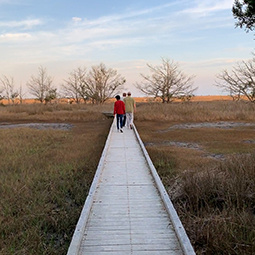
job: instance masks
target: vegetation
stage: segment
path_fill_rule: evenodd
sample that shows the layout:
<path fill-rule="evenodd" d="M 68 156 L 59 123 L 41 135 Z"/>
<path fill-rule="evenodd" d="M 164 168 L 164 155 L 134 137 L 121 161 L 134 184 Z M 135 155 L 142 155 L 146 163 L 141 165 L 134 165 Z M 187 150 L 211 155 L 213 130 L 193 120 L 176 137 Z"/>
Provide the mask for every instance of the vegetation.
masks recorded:
<path fill-rule="evenodd" d="M 116 72 L 118 71 L 111 68 L 108 68 L 102 63 L 97 66 L 92 66 L 91 70 L 88 75 L 86 84 L 85 89 L 92 100 L 92 102 L 101 104 L 105 102 L 107 100 L 113 97 L 114 95 L 122 86 L 126 81 L 126 79 Z"/>
<path fill-rule="evenodd" d="M 167 103 L 171 102 L 175 98 L 190 98 L 195 90 L 197 90 L 192 87 L 193 83 L 193 76 L 189 76 L 185 74 L 180 69 L 177 63 L 174 62 L 167 59 L 162 59 L 162 65 L 158 66 L 154 66 L 147 64 L 148 67 L 151 73 L 151 76 L 141 74 L 144 81 L 136 85 L 137 88 L 144 93 L 149 96 L 154 96 L 155 98 L 159 97 L 162 101 L 162 103 Z"/>
<path fill-rule="evenodd" d="M 194 247 L 197 254 L 224 254 L 249 255 L 254 254 L 255 246 L 255 173 L 254 163 L 255 135 L 254 126 L 244 125 L 248 122 L 255 125 L 255 119 L 254 114 L 255 106 L 244 102 L 221 101 L 221 102 L 177 103 L 168 105 L 156 104 L 143 104 L 138 107 L 135 123 L 150 155 L 175 206 Z M 239 123 L 241 126 L 224 126 L 220 127 L 219 123 Z M 193 125 L 193 128 L 187 128 Z M 205 125 L 197 125 L 202 123 Z"/>
<path fill-rule="evenodd" d="M 0 101 L 5 98 L 8 100 L 8 103 L 12 102 L 14 104 L 15 99 L 18 97 L 19 94 L 16 90 L 15 92 L 14 83 L 14 78 L 12 77 L 2 76 L 4 77 L 0 78 L 0 87 L 1 85 L 0 94 Z M 4 91 L 4 95 L 3 93 Z"/>
<path fill-rule="evenodd" d="M 137 103 L 137 112 L 135 116 L 135 124 L 180 216 L 197 254 L 228 254 L 249 255 L 254 254 L 255 246 L 255 184 L 254 153 L 255 146 L 254 115 L 255 105 L 244 101 L 214 101 L 210 102 L 183 102 L 169 104 L 153 103 Z M 0 129 L 0 136 L 2 143 L 0 151 L 0 254 L 66 254 L 76 224 L 97 166 L 112 119 L 106 119 L 102 113 L 112 111 L 113 103 L 101 105 L 59 105 L 20 105 L 0 107 L 0 122 L 16 123 L 39 122 L 69 123 L 74 127 L 69 130 L 37 130 L 25 128 L 7 129 Z M 239 126 L 231 125 L 239 122 Z M 224 126 L 227 122 L 231 126 Z"/>
<path fill-rule="evenodd" d="M 241 0 L 235 0 L 232 10 L 234 18 L 238 20 L 236 23 L 236 26 L 241 28 L 245 27 L 246 32 L 248 32 L 254 30 L 255 26 L 255 1 L 253 0 L 245 0 L 239 1 Z"/>
<path fill-rule="evenodd" d="M 46 68 L 44 68 L 41 66 L 40 65 L 37 76 L 31 76 L 30 80 L 27 84 L 31 94 L 38 100 L 42 103 L 47 103 L 56 98 L 56 88 L 54 88 L 52 84 L 53 82 L 53 78 L 48 75 L 47 72 Z"/>
<path fill-rule="evenodd" d="M 88 74 L 86 68 L 79 68 L 73 71 L 65 82 L 63 86 L 66 95 L 72 99 L 78 104 L 82 99 L 85 103 L 88 99 L 92 101 L 92 103 L 101 104 L 114 96 L 114 93 L 117 93 L 118 89 L 122 87 L 122 86 L 126 81 L 124 77 L 117 73 L 117 71 L 111 68 L 108 68 L 102 63 L 97 66 L 92 66 L 90 72 L 89 70 Z"/>
<path fill-rule="evenodd" d="M 22 111 L 21 106 L 17 107 L 13 106 L 1 108 L 5 116 L 5 121 L 19 115 L 29 107 L 33 109 L 34 115 L 23 115 L 23 120 L 19 119 L 15 121 L 19 123 L 28 117 L 25 122 L 31 122 L 30 117 L 35 121 L 40 122 L 47 118 L 47 122 L 65 119 L 67 123 L 74 124 L 72 130 L 39 130 L 26 128 L 0 129 L 1 146 L 0 153 L 1 158 L 0 167 L 0 254 L 25 254 L 29 255 L 40 254 L 66 254 L 70 241 L 95 172 L 108 132 L 111 121 L 104 118 L 99 109 L 92 112 L 76 108 L 71 111 L 61 107 L 55 108 L 53 112 L 49 112 L 49 107 L 37 104 L 27 106 Z"/>
<path fill-rule="evenodd" d="M 232 97 L 234 100 L 238 100 L 243 96 L 251 102 L 255 103 L 255 57 L 252 59 L 247 61 L 243 61 L 240 63 L 238 63 L 236 67 L 234 67 L 231 73 L 226 70 L 225 70 L 219 75 L 218 76 L 219 81 L 217 81 L 217 86 L 222 87 L 223 91 L 227 91 Z"/>
<path fill-rule="evenodd" d="M 27 83 L 30 94 L 40 102 L 47 104 L 60 99 L 66 98 L 70 104 L 75 103 L 77 104 L 84 103 L 103 104 L 120 92 L 126 81 L 115 69 L 108 68 L 102 63 L 92 67 L 88 71 L 86 67 L 74 69 L 64 81 L 61 87 L 62 91 L 60 93 L 53 85 L 53 78 L 47 74 L 47 70 L 40 65 L 37 76 L 32 76 Z M 180 68 L 177 62 L 162 58 L 162 64 L 158 66 L 153 66 L 147 63 L 151 75 L 147 75 L 141 74 L 143 79 L 140 83 L 136 83 L 136 87 L 147 96 L 151 96 L 155 99 L 159 99 L 164 103 L 170 103 L 178 99 L 184 102 L 191 101 L 197 88 L 193 86 L 194 76 L 185 74 Z M 251 60 L 239 62 L 230 73 L 228 70 L 223 70 L 217 77 L 216 85 L 220 87 L 224 91 L 229 93 L 233 100 L 239 100 L 243 98 L 247 99 L 251 102 L 255 103 L 255 79 L 254 74 L 255 66 L 255 56 Z M 21 86 L 18 92 L 15 87 L 14 77 L 3 76 L 0 80 L 0 101 L 7 98 L 8 104 L 12 104 L 23 103 L 24 96 Z"/>

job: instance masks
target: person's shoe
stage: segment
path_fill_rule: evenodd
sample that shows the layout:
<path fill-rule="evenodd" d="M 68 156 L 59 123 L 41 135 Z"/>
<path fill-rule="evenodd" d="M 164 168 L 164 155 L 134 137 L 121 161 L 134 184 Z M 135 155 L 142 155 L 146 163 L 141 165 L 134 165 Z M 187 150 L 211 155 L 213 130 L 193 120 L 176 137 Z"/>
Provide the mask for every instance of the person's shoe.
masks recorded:
<path fill-rule="evenodd" d="M 123 131 L 124 130 L 120 129 L 120 132 L 123 133 Z"/>
<path fill-rule="evenodd" d="M 130 127 L 131 131 L 133 128 L 131 124 Z"/>

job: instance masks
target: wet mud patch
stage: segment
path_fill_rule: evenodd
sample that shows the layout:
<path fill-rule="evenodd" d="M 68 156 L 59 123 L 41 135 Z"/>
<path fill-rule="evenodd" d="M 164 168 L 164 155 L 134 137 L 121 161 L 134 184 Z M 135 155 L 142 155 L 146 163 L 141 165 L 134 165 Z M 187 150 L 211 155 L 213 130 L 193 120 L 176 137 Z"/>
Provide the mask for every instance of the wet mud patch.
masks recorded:
<path fill-rule="evenodd" d="M 145 143 L 146 146 L 159 146 L 157 145 L 166 146 L 175 146 L 183 148 L 187 148 L 191 149 L 202 150 L 202 148 L 199 144 L 195 143 L 176 142 L 174 141 L 165 141 L 160 143 L 156 143 L 148 142 L 150 143 Z"/>
<path fill-rule="evenodd" d="M 145 146 L 175 146 L 181 148 L 192 149 L 200 151 L 203 153 L 203 157 L 211 158 L 219 160 L 225 160 L 225 156 L 222 154 L 212 154 L 208 153 L 204 150 L 202 146 L 196 143 L 187 143 L 183 142 L 169 141 L 164 141 L 166 142 L 157 143 L 153 143 L 151 142 L 145 143 Z"/>
<path fill-rule="evenodd" d="M 193 123 L 177 124 L 172 126 L 167 129 L 159 131 L 160 132 L 166 132 L 173 129 L 184 129 L 203 128 L 212 128 L 229 129 L 241 127 L 255 127 L 255 123 L 234 122 L 232 122 L 222 121 L 220 122 L 207 122 L 197 123 Z"/>
<path fill-rule="evenodd" d="M 158 133 L 165 133 L 178 130 L 200 129 L 213 129 L 232 130 L 240 128 L 251 128 L 255 127 L 255 123 L 245 122 L 223 121 L 220 121 L 216 122 L 210 122 L 192 123 L 188 123 L 176 124 L 169 127 L 165 129 L 156 131 Z M 206 157 L 215 159 L 220 160 L 224 160 L 226 159 L 226 155 L 220 153 L 216 154 L 208 153 L 203 147 L 203 146 L 198 143 L 183 142 L 175 141 L 166 141 L 159 143 L 155 144 L 151 143 L 148 143 L 148 146 L 158 145 L 159 146 L 175 146 L 180 148 L 184 148 L 198 150 L 202 152 L 203 153 L 203 157 Z M 255 140 L 253 139 L 246 139 L 241 141 L 241 143 L 246 144 L 255 144 Z"/>
<path fill-rule="evenodd" d="M 0 129 L 4 129 L 21 128 L 31 128 L 40 130 L 51 129 L 65 130 L 69 130 L 73 128 L 73 126 L 72 124 L 64 123 L 24 123 L 20 124 L 0 123 Z"/>
<path fill-rule="evenodd" d="M 255 144 L 255 140 L 243 140 L 243 143 L 251 144 Z"/>

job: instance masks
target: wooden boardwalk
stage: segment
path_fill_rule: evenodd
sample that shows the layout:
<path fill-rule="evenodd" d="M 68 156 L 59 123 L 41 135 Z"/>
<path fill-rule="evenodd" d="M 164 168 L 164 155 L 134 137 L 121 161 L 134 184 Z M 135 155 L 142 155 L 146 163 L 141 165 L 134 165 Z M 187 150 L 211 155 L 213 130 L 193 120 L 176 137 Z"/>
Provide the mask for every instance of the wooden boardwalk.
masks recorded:
<path fill-rule="evenodd" d="M 129 255 L 133 254 L 148 255 L 186 254 L 193 255 L 195 254 L 193 249 L 182 225 L 143 145 L 135 128 L 132 130 L 125 128 L 123 133 L 117 132 L 115 122 L 114 121 L 109 134 L 96 174 L 79 220 L 68 251 L 68 255 Z"/>

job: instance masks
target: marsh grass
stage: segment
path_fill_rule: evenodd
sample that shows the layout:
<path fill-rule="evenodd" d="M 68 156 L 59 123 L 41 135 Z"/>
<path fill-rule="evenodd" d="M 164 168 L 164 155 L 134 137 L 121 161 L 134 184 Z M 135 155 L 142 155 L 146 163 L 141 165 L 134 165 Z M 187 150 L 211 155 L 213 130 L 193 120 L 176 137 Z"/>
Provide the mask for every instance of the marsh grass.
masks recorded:
<path fill-rule="evenodd" d="M 251 127 L 235 128 L 224 130 L 214 128 L 178 129 L 169 129 L 173 124 L 204 122 L 233 121 L 255 123 L 254 105 L 246 102 L 214 101 L 210 102 L 175 103 L 166 105 L 155 103 L 138 103 L 135 124 L 180 216 L 197 254 L 255 254 L 254 220 L 255 207 L 254 172 L 255 130 Z M 37 130 L 25 128 L 11 129 L 0 129 L 0 156 L 0 254 L 27 254 L 66 254 L 76 224 L 97 166 L 112 119 L 106 119 L 101 112 L 112 112 L 113 102 L 103 106 L 79 105 L 23 105 L 0 107 L 0 122 L 17 123 L 40 122 L 63 122 L 73 124 L 74 128 L 68 131 L 58 130 Z M 182 148 L 167 144 L 171 141 L 199 144 L 200 149 Z M 207 155 L 219 152 L 225 159 L 221 161 Z M 247 140 L 251 143 L 243 143 Z"/>
<path fill-rule="evenodd" d="M 189 234 L 199 254 L 254 254 L 255 244 L 255 219 L 254 215 L 255 211 L 255 189 L 254 185 L 255 181 L 255 154 L 250 155 L 243 155 L 232 157 L 227 161 L 219 165 L 213 169 L 207 169 L 197 172 L 187 172 L 182 177 L 183 183 L 182 190 L 174 200 L 176 206 L 179 210 L 179 213 L 184 220 Z"/>
<path fill-rule="evenodd" d="M 25 128 L 7 129 L 0 129 L 1 144 L 0 153 L 1 158 L 0 165 L 0 254 L 66 254 L 76 224 L 96 169 L 108 132 L 111 120 L 103 119 L 101 117 L 95 121 L 95 117 L 91 116 L 90 121 L 77 123 L 71 131 L 51 130 L 38 130 Z"/>
<path fill-rule="evenodd" d="M 181 121 L 190 122 L 200 122 L 219 121 L 223 120 L 232 121 L 255 121 L 255 117 L 254 113 L 255 109 L 255 105 L 248 102 L 242 101 L 238 102 L 226 101 L 213 101 L 209 102 L 197 102 L 175 103 L 170 104 L 154 103 L 142 103 L 138 104 L 138 110 L 135 118 L 139 121 L 158 121 L 162 122 L 162 120 L 166 121 L 183 122 Z"/>
<path fill-rule="evenodd" d="M 42 121 L 73 121 L 77 122 L 84 121 L 91 121 L 102 120 L 103 118 L 102 112 L 112 112 L 113 104 L 114 103 L 110 103 L 103 105 L 79 104 L 69 105 L 71 104 L 53 104 L 45 105 L 36 103 L 38 104 L 27 104 L 4 106 L 0 107 L 1 121 L 11 121 L 15 120 L 17 121 L 21 120 Z"/>
<path fill-rule="evenodd" d="M 172 125 L 182 123 L 211 122 L 226 121 L 255 123 L 254 105 L 243 102 L 220 101 L 218 102 L 201 102 L 173 104 L 168 105 L 158 104 L 143 104 L 139 105 L 135 123 L 148 151 L 175 206 L 194 247 L 197 254 L 223 254 L 250 255 L 255 254 L 255 144 L 255 127 L 239 127 L 224 129 L 215 128 L 169 129 Z M 180 148 L 167 143 L 178 142 L 194 143 L 199 145 L 199 149 L 189 148 Z M 218 153 L 222 154 L 225 160 L 218 160 L 211 156 Z"/>

